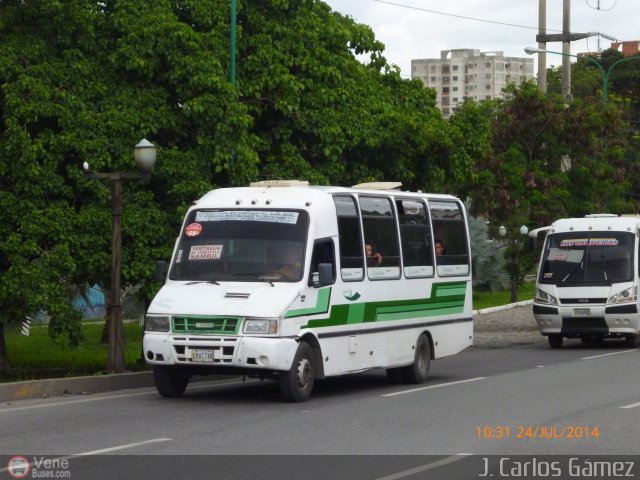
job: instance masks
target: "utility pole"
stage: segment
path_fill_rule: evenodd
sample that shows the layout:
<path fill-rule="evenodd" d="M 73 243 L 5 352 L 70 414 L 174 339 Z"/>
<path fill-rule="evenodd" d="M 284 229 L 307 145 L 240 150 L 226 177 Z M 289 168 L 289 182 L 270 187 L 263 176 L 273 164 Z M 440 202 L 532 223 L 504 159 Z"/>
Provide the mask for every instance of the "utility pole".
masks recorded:
<path fill-rule="evenodd" d="M 562 50 L 563 54 L 562 71 L 562 94 L 567 101 L 571 101 L 572 98 L 571 93 L 571 62 L 570 53 L 571 55 L 570 47 L 571 43 L 570 34 L 570 0 L 563 0 L 563 43 Z"/>
<path fill-rule="evenodd" d="M 541 91 L 546 92 L 547 88 L 546 75 L 546 46 L 547 42 L 562 42 L 562 68 L 561 93 L 568 102 L 572 101 L 571 86 L 571 61 L 570 57 L 575 56 L 571 54 L 571 42 L 593 36 L 603 37 L 614 41 L 615 38 L 600 32 L 571 33 L 570 28 L 570 0 L 563 0 L 563 28 L 561 34 L 546 34 L 546 0 L 539 0 L 539 22 L 538 33 L 535 38 L 538 43 L 538 48 L 534 49 L 527 47 L 524 51 L 531 50 L 530 54 L 535 53 L 539 53 L 538 62 L 538 86 Z"/>
<path fill-rule="evenodd" d="M 237 4 L 236 0 L 231 0 L 230 17 L 230 59 L 229 72 L 230 82 L 235 88 L 236 78 L 236 34 L 237 12 Z"/>
<path fill-rule="evenodd" d="M 546 94 L 547 88 L 546 53 L 540 53 L 538 56 L 538 86 L 539 90 Z M 539 38 L 543 40 L 546 33 L 546 0 L 539 0 Z M 546 40 L 537 42 L 538 44 L 538 48 L 542 50 L 546 50 Z"/>

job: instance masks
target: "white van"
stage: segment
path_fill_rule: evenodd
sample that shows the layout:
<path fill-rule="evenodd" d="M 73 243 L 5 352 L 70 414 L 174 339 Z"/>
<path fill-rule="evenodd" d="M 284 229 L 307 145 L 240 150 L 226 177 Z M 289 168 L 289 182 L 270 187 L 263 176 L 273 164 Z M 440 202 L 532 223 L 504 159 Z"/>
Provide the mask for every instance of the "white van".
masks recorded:
<path fill-rule="evenodd" d="M 640 217 L 596 214 L 580 218 L 559 219 L 550 226 L 532 231 L 529 236 L 535 237 L 542 231 L 548 232 L 539 266 L 533 312 L 541 333 L 548 337 L 551 348 L 561 348 L 564 338 L 579 338 L 586 343 L 598 343 L 609 337 L 626 338 L 628 346 L 636 348 L 639 342 L 640 316 L 638 308 L 638 262 Z"/>
<path fill-rule="evenodd" d="M 470 253 L 464 204 L 453 196 L 402 192 L 395 183 L 370 183 L 351 188 L 310 186 L 300 181 L 256 182 L 249 187 L 217 189 L 206 194 L 189 209 L 176 243 L 166 282 L 152 302 L 146 314 L 143 347 L 146 361 L 153 366 L 157 392 L 169 398 L 182 395 L 192 374 L 239 374 L 278 380 L 283 397 L 290 401 L 306 401 L 316 379 L 385 367 L 391 380 L 420 383 L 427 379 L 431 360 L 459 352 L 473 343 Z M 436 238 L 446 244 L 446 254 L 436 258 L 434 248 Z"/>

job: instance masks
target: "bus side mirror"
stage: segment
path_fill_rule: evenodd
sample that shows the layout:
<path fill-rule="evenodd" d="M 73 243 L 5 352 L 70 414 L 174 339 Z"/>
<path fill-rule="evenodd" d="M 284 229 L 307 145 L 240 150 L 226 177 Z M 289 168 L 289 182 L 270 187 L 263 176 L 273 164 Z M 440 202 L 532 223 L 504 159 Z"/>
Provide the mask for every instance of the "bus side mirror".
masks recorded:
<path fill-rule="evenodd" d="M 155 268 L 154 280 L 161 282 L 164 282 L 166 278 L 167 272 L 167 262 L 163 260 L 158 260 L 154 263 L 156 263 Z"/>
<path fill-rule="evenodd" d="M 318 286 L 321 287 L 333 284 L 333 267 L 331 263 L 318 263 Z"/>

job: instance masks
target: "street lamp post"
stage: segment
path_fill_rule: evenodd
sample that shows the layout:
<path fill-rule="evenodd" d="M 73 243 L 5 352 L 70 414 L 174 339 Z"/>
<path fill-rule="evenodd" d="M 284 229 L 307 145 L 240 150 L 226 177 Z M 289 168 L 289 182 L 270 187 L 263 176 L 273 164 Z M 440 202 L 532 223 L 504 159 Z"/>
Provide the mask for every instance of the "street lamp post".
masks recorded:
<path fill-rule="evenodd" d="M 112 218 L 112 247 L 110 310 L 108 346 L 107 371 L 118 373 L 124 372 L 126 366 L 124 354 L 124 339 L 122 319 L 121 278 L 121 214 L 122 210 L 121 181 L 125 179 L 135 179 L 148 180 L 156 158 L 156 147 L 150 142 L 143 138 L 134 148 L 134 156 L 139 172 L 135 173 L 122 173 L 118 172 L 104 173 L 90 172 L 88 163 L 84 162 L 85 178 L 107 180 L 111 182 Z"/>
<path fill-rule="evenodd" d="M 517 296 L 518 260 L 517 255 L 519 247 L 519 241 L 517 237 L 508 241 L 511 248 L 510 254 L 511 260 L 511 303 L 517 302 Z M 498 230 L 500 237 L 505 238 L 507 233 L 507 228 L 503 225 L 501 225 Z M 528 233 L 528 229 L 526 225 L 522 225 L 519 230 L 520 234 L 525 237 Z"/>
<path fill-rule="evenodd" d="M 237 12 L 237 5 L 236 0 L 231 0 L 230 13 L 230 64 L 229 69 L 230 83 L 235 87 L 236 72 L 235 74 L 236 62 L 236 34 Z"/>
<path fill-rule="evenodd" d="M 608 106 L 608 85 L 611 74 L 615 67 L 621 63 L 637 59 L 640 59 L 640 56 L 629 57 L 620 59 L 613 63 L 605 73 L 605 70 L 601 63 L 589 56 L 580 57 L 576 55 L 546 50 L 534 47 L 526 47 L 524 50 L 526 54 L 532 55 L 536 53 L 550 53 L 584 59 L 588 60 L 597 66 L 601 74 L 603 86 L 603 101 L 605 108 Z"/>

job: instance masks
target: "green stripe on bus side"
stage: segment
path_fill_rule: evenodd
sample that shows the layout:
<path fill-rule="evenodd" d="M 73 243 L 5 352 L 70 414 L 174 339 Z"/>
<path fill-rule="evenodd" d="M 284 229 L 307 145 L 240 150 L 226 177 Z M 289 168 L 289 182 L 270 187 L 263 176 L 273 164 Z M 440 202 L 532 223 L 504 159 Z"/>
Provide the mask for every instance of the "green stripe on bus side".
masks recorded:
<path fill-rule="evenodd" d="M 301 328 L 309 328 L 338 326 L 347 324 L 364 323 L 388 320 L 398 320 L 459 313 L 463 313 L 466 290 L 466 282 L 452 282 L 433 285 L 431 298 L 424 298 L 394 301 L 358 303 L 346 305 L 336 305 L 330 308 L 328 318 L 314 319 L 308 321 L 307 325 Z"/>
<path fill-rule="evenodd" d="M 328 312 L 329 300 L 330 300 L 331 288 L 326 288 L 319 291 L 317 300 L 315 305 L 316 306 L 304 309 L 293 310 L 287 311 L 283 318 L 288 318 L 307 315 L 312 315 L 317 314 L 324 313 Z"/>
<path fill-rule="evenodd" d="M 453 298 L 449 297 L 446 301 L 437 301 L 416 303 L 412 305 L 387 307 L 378 307 L 376 310 L 377 318 L 380 318 L 381 315 L 392 316 L 396 314 L 425 311 L 431 310 L 445 306 L 448 307 L 464 307 L 464 297 L 458 298 Z"/>
<path fill-rule="evenodd" d="M 461 282 L 451 282 L 449 283 L 443 283 L 434 285 L 436 291 L 433 293 L 437 296 L 446 295 L 456 293 L 466 292 L 466 282 L 459 283 Z"/>
<path fill-rule="evenodd" d="M 365 313 L 366 304 L 362 303 L 358 304 L 353 304 L 349 305 L 347 316 L 347 323 L 350 324 L 357 323 L 361 323 Z"/>
<path fill-rule="evenodd" d="M 378 321 L 391 320 L 396 320 L 418 318 L 441 315 L 461 313 L 463 312 L 463 302 L 459 303 L 452 303 L 448 305 L 443 304 L 435 305 L 431 308 L 422 310 L 415 310 L 390 314 L 380 314 L 377 318 Z"/>

